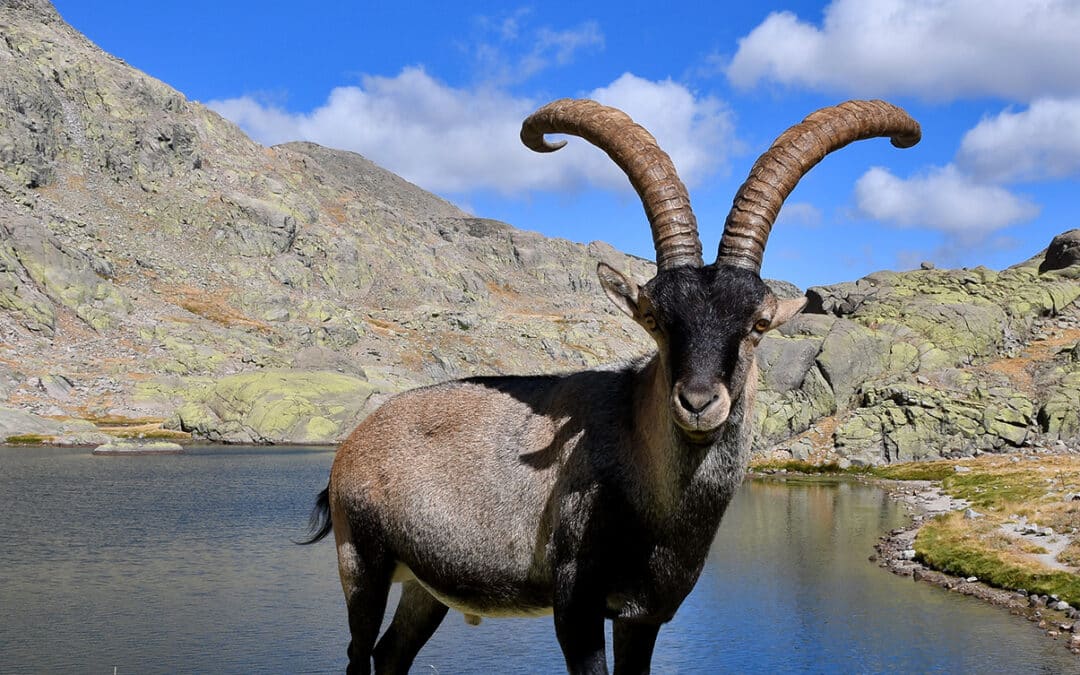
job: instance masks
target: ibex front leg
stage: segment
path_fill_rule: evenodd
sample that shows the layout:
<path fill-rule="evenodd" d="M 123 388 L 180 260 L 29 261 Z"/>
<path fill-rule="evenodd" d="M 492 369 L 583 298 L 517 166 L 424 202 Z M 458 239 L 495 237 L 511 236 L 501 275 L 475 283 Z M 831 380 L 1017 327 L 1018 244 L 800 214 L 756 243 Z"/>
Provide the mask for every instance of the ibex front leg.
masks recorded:
<path fill-rule="evenodd" d="M 650 671 L 651 659 L 660 624 L 656 623 L 639 623 L 622 620 L 615 620 L 613 628 L 614 666 L 614 675 L 647 675 Z"/>
<path fill-rule="evenodd" d="M 554 619 L 556 634 L 566 661 L 568 672 L 572 675 L 607 675 L 604 628 L 604 593 L 571 563 L 560 567 L 555 580 Z"/>

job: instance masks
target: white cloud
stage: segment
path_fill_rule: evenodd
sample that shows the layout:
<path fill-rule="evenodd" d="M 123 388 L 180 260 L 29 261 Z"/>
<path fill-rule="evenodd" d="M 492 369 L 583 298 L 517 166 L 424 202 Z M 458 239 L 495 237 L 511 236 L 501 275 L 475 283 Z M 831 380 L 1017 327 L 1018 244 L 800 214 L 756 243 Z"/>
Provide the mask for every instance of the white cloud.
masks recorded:
<path fill-rule="evenodd" d="M 957 169 L 953 164 L 922 175 L 902 180 L 881 167 L 873 167 L 856 182 L 855 195 L 858 210 L 864 215 L 899 227 L 917 227 L 938 230 L 963 241 L 975 241 L 995 230 L 1036 217 L 1040 211 L 1037 205 L 1000 187 L 977 182 Z"/>
<path fill-rule="evenodd" d="M 518 9 L 501 17 L 480 17 L 476 20 L 479 31 L 463 48 L 476 61 L 476 70 L 481 80 L 487 84 L 503 86 L 520 83 L 553 66 L 564 66 L 572 63 L 579 52 L 600 49 L 604 46 L 604 36 L 596 21 L 586 21 L 569 29 L 554 29 L 544 26 L 534 29 L 528 24 L 533 12 L 528 9 Z"/>
<path fill-rule="evenodd" d="M 807 227 L 815 227 L 821 224 L 823 218 L 823 214 L 819 208 L 808 202 L 788 202 L 783 205 L 778 215 L 776 225 L 797 225 Z"/>
<path fill-rule="evenodd" d="M 1027 110 L 1020 112 L 1007 110 L 992 118 L 985 119 L 964 135 L 957 157 L 957 165 L 983 179 L 994 181 L 1054 179 L 1080 174 L 1080 97 L 1065 100 L 1041 99 L 1033 102 Z"/>
<path fill-rule="evenodd" d="M 534 154 L 519 143 L 520 122 L 542 102 L 516 97 L 502 90 L 486 87 L 463 89 L 446 86 L 418 68 L 408 68 L 395 77 L 364 77 L 361 86 L 336 87 L 322 106 L 308 113 L 290 113 L 248 97 L 208 102 L 208 106 L 234 122 L 259 142 L 270 145 L 291 140 L 307 140 L 331 147 L 355 151 L 424 188 L 440 192 L 458 193 L 484 189 L 510 193 L 528 190 L 577 190 L 589 184 L 629 191 L 629 182 L 605 154 L 581 139 L 572 139 L 566 148 L 549 157 Z M 627 73 L 610 84 L 586 95 L 622 109 L 648 128 L 672 157 L 684 181 L 692 185 L 725 163 L 732 145 L 733 127 L 729 110 L 715 97 L 697 97 L 683 86 L 671 81 L 654 82 Z"/>
<path fill-rule="evenodd" d="M 750 87 L 762 80 L 862 96 L 893 94 L 912 94 L 935 100 L 966 96 L 993 95 L 1020 100 L 1053 95 L 1073 95 L 1080 92 L 1080 62 L 1077 38 L 1080 33 L 1080 4 L 1074 0 L 834 0 L 827 6 L 820 26 L 802 20 L 790 11 L 774 12 L 739 42 L 739 48 L 725 71 L 735 86 Z"/>

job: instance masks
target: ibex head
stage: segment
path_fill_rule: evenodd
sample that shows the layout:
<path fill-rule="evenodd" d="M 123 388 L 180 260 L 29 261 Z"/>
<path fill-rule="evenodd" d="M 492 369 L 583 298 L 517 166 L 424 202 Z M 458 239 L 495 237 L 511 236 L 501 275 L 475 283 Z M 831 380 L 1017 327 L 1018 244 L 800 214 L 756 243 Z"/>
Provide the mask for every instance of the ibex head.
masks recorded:
<path fill-rule="evenodd" d="M 855 140 L 888 135 L 896 147 L 913 146 L 920 138 L 919 125 L 902 110 L 882 101 L 851 101 L 815 112 L 777 138 L 772 147 L 759 158 L 735 198 L 725 226 L 716 262 L 704 266 L 696 222 L 687 192 L 670 159 L 649 133 L 621 111 L 591 101 L 563 99 L 544 106 L 524 121 L 521 133 L 523 144 L 538 152 L 552 152 L 566 142 L 547 143 L 545 133 L 577 134 L 605 151 L 626 173 L 641 199 L 652 230 L 657 259 L 657 275 L 642 286 L 602 262 L 597 271 L 607 296 L 654 337 L 670 389 L 669 403 L 673 424 L 691 443 L 711 442 L 727 420 L 732 406 L 755 375 L 754 350 L 763 335 L 799 313 L 806 299 L 778 299 L 760 278 L 761 261 L 768 235 L 782 204 L 801 177 L 827 154 Z"/>

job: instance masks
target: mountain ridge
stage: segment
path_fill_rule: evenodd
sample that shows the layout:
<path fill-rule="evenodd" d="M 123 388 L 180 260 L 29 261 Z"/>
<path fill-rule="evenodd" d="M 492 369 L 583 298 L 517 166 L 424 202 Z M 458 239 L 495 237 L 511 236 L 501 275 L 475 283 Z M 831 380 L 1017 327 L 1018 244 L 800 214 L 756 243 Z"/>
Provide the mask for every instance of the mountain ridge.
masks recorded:
<path fill-rule="evenodd" d="M 76 443 L 99 443 L 111 434 L 176 436 L 230 442 L 334 443 L 386 396 L 403 388 L 469 375 L 565 371 L 632 359 L 650 351 L 649 339 L 610 305 L 595 279 L 596 262 L 605 262 L 642 281 L 653 276 L 655 266 L 602 243 L 575 244 L 468 214 L 356 154 L 299 141 L 263 148 L 221 116 L 99 49 L 62 20 L 48 2 L 0 0 L 0 305 L 0 438 Z M 1008 270 L 923 270 L 875 273 L 857 281 L 810 289 L 811 310 L 765 340 L 759 352 L 764 370 L 757 419 L 757 451 L 785 457 L 876 463 L 1071 443 L 1080 435 L 1076 299 L 1080 296 L 1077 260 L 1045 252 Z M 777 282 L 781 293 L 802 293 Z"/>

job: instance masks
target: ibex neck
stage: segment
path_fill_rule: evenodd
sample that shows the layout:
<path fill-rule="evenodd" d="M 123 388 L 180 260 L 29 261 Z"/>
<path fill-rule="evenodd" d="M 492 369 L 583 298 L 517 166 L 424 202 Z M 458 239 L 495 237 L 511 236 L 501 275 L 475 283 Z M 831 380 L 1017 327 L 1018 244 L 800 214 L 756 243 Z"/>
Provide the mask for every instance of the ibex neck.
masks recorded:
<path fill-rule="evenodd" d="M 633 437 L 629 447 L 631 465 L 636 476 L 636 489 L 638 501 L 644 502 L 643 506 L 665 512 L 675 507 L 692 480 L 696 469 L 708 452 L 708 447 L 688 445 L 682 437 L 673 421 L 670 404 L 672 385 L 658 356 L 654 355 L 639 371 L 635 384 Z"/>
<path fill-rule="evenodd" d="M 746 391 L 734 401 L 728 421 L 711 444 L 695 444 L 686 439 L 677 429 L 670 411 L 671 382 L 656 355 L 638 370 L 635 383 L 633 437 L 628 449 L 630 470 L 635 478 L 631 487 L 633 499 L 644 509 L 665 517 L 683 509 L 700 509 L 708 513 L 716 505 L 721 510 L 744 475 L 749 446 L 747 411 L 753 402 L 754 390 Z"/>

